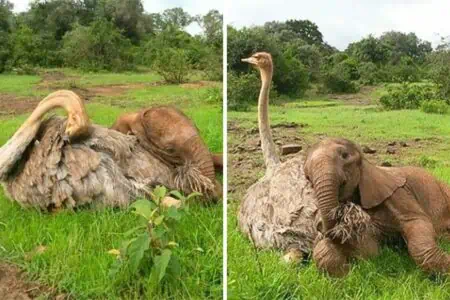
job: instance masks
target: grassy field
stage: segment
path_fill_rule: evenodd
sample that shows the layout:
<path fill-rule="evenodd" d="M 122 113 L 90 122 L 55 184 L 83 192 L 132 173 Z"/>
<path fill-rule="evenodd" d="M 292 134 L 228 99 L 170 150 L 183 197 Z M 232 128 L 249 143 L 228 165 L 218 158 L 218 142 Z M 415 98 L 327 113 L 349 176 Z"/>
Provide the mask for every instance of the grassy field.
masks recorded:
<path fill-rule="evenodd" d="M 228 197 L 228 249 L 229 299 L 412 299 L 450 299 L 450 280 L 440 277 L 428 276 L 419 270 L 408 256 L 405 249 L 384 248 L 377 258 L 353 264 L 350 274 L 342 279 L 333 279 L 319 272 L 310 260 L 300 265 L 288 265 L 280 261 L 282 253 L 275 250 L 261 250 L 256 252 L 247 238 L 238 231 L 236 215 L 239 204 L 247 188 L 263 175 L 263 166 L 262 153 L 257 146 L 256 108 L 249 112 L 229 112 L 228 117 L 231 130 L 228 135 L 229 139 L 229 165 L 228 186 L 232 187 Z M 325 136 L 342 136 L 377 150 L 376 154 L 367 156 L 369 160 L 378 163 L 389 162 L 393 165 L 414 165 L 426 167 L 439 178 L 450 183 L 450 116 L 425 114 L 417 110 L 401 111 L 382 111 L 374 103 L 363 105 L 351 105 L 343 100 L 329 100 L 323 99 L 303 99 L 280 106 L 271 106 L 270 111 L 271 125 L 280 125 L 292 122 L 303 124 L 295 128 L 285 128 L 273 130 L 275 141 L 280 141 L 284 144 L 295 142 L 301 144 L 304 149 Z M 395 154 L 386 154 L 386 148 L 395 141 Z M 444 248 L 450 252 L 450 244 L 442 243 Z M 407 147 L 400 146 L 399 141 L 406 142 Z M 378 92 L 374 91 L 375 99 Z"/>
<path fill-rule="evenodd" d="M 67 211 L 53 215 L 41 213 L 31 209 L 25 210 L 8 200 L 0 188 L 0 262 L 6 262 L 18 265 L 26 272 L 27 278 L 55 288 L 60 292 L 79 299 L 218 299 L 222 292 L 222 206 L 191 204 L 188 211 L 174 230 L 174 238 L 180 246 L 174 250 L 180 260 L 182 271 L 180 278 L 164 280 L 158 287 L 151 283 L 148 275 L 122 276 L 113 279 L 108 276 L 109 269 L 115 258 L 106 252 L 113 248 L 118 248 L 125 238 L 123 233 L 134 227 L 137 221 L 136 216 L 124 210 L 105 209 L 101 211 L 85 210 L 74 213 Z M 119 114 L 154 104 L 171 103 L 181 108 L 194 120 L 211 150 L 217 152 L 222 152 L 222 130 L 221 103 L 214 102 L 208 97 L 211 89 L 217 89 L 221 84 L 212 82 L 206 86 L 184 86 L 159 84 L 154 86 L 148 84 L 161 80 L 156 74 L 106 74 L 84 75 L 71 71 L 63 70 L 62 80 L 49 81 L 53 88 L 62 87 L 67 88 L 66 82 L 71 79 L 78 88 L 115 85 L 130 85 L 130 87 L 113 96 L 102 94 L 93 94 L 87 105 L 88 114 L 95 123 L 110 126 Z M 0 75 L 0 98 L 4 97 L 14 105 L 10 96 L 37 96 L 45 93 L 37 87 L 44 79 L 38 76 Z M 30 113 L 24 112 L 19 115 L 0 115 L 0 145 L 4 144 Z"/>

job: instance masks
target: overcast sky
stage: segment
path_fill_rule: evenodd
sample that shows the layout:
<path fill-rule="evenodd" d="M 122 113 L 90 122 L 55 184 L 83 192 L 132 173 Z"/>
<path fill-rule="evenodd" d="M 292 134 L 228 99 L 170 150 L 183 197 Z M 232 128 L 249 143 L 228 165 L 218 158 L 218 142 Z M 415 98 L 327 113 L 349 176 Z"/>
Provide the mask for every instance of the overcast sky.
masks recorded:
<path fill-rule="evenodd" d="M 209 10 L 216 9 L 223 13 L 223 0 L 142 0 L 144 7 L 144 11 L 151 13 L 158 13 L 163 11 L 168 8 L 181 7 L 190 14 L 193 15 L 201 14 L 202 15 L 206 14 Z M 24 11 L 28 9 L 28 4 L 32 1 L 26 0 L 8 0 L 14 4 L 14 12 L 20 12 Z M 185 30 L 193 34 L 199 33 L 200 29 L 197 24 L 192 24 Z"/>
<path fill-rule="evenodd" d="M 345 49 L 349 43 L 356 41 L 372 33 L 377 36 L 389 30 L 395 30 L 405 32 L 415 32 L 419 38 L 432 42 L 435 47 L 440 41 L 439 35 L 444 36 L 450 36 L 450 1 L 444 0 L 323 0 L 227 0 L 225 15 L 227 23 L 239 28 L 244 26 L 261 25 L 271 20 L 283 21 L 290 19 L 308 19 L 316 23 L 324 36 L 325 41 L 341 50 Z"/>

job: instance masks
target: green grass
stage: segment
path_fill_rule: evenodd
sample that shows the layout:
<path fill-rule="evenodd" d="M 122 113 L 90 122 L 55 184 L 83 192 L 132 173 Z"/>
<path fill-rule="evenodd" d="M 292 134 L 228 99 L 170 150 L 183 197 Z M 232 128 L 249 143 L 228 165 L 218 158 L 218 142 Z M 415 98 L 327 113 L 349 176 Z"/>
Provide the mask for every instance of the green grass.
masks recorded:
<path fill-rule="evenodd" d="M 299 265 L 288 265 L 280 261 L 283 253 L 275 250 L 261 250 L 256 253 L 249 240 L 239 232 L 236 217 L 239 203 L 243 195 L 232 192 L 229 196 L 228 219 L 228 253 L 229 293 L 230 299 L 403 299 L 450 299 L 450 280 L 428 276 L 417 268 L 404 249 L 396 249 L 384 248 L 379 256 L 374 259 L 353 263 L 351 273 L 343 279 L 333 279 L 319 272 L 311 262 Z M 330 106 L 322 99 L 315 104 L 299 100 L 300 110 L 291 103 L 287 106 L 270 106 L 270 118 L 273 124 L 288 122 L 307 123 L 306 127 L 297 129 L 297 136 L 305 139 L 309 144 L 319 140 L 319 135 L 346 137 L 360 144 L 372 144 L 385 146 L 392 141 L 412 141 L 417 138 L 422 139 L 421 147 L 409 147 L 401 149 L 401 155 L 390 156 L 379 146 L 377 155 L 383 159 L 393 161 L 399 165 L 423 165 L 439 178 L 450 184 L 450 120 L 447 116 L 426 114 L 417 110 L 383 111 L 375 106 L 352 106 L 342 105 Z M 249 112 L 228 112 L 229 120 L 247 128 L 256 128 L 256 107 Z M 450 253 L 450 245 L 446 243 L 442 245 Z M 231 168 L 228 177 L 234 176 Z M 255 156 L 263 155 L 259 152 L 255 152 Z"/>
<path fill-rule="evenodd" d="M 63 212 L 53 215 L 38 212 L 32 209 L 22 209 L 16 204 L 8 200 L 0 187 L 0 260 L 10 262 L 21 266 L 30 278 L 52 286 L 76 299 L 216 299 L 221 297 L 222 289 L 222 208 L 221 204 L 208 206 L 197 204 L 191 204 L 188 211 L 181 221 L 174 229 L 174 238 L 180 246 L 174 250 L 180 261 L 182 272 L 179 279 L 167 279 L 157 287 L 149 281 L 149 275 L 132 275 L 122 274 L 117 278 L 109 278 L 108 271 L 115 258 L 106 252 L 113 248 L 119 248 L 122 241 L 127 240 L 123 233 L 134 227 L 137 221 L 135 216 L 125 210 L 108 209 L 99 211 L 83 210 L 76 212 Z M 193 118 L 210 149 L 215 152 L 222 152 L 222 120 L 220 107 L 209 103 L 202 98 L 203 92 L 179 89 L 175 97 L 184 97 L 183 90 L 190 96 L 199 94 L 195 106 L 182 103 L 174 103 Z M 94 123 L 109 126 L 113 123 L 117 116 L 125 111 L 156 103 L 171 93 L 170 88 L 166 93 L 164 88 L 160 87 L 156 90 L 135 91 L 139 96 L 129 98 L 123 103 L 126 107 L 111 106 L 101 102 L 91 100 L 87 106 L 88 114 Z M 0 145 L 4 144 L 25 119 L 27 115 L 5 118 L 0 124 Z M 34 253 L 38 246 L 44 246 L 45 250 L 42 254 Z M 11 91 L 20 94 L 20 88 Z M 35 82 L 31 81 L 27 88 Z"/>
<path fill-rule="evenodd" d="M 143 74 L 135 73 L 123 73 L 119 74 L 113 73 L 92 73 L 94 74 L 82 75 L 80 78 L 80 84 L 84 86 L 109 85 L 126 84 L 147 83 L 151 83 L 163 80 L 160 76 L 154 73 L 141 73 Z"/>
<path fill-rule="evenodd" d="M 41 79 L 39 76 L 31 75 L 15 75 L 7 74 L 9 75 L 0 74 L 0 93 L 13 94 L 17 96 L 33 96 L 37 94 L 33 89 L 35 84 L 39 83 Z"/>

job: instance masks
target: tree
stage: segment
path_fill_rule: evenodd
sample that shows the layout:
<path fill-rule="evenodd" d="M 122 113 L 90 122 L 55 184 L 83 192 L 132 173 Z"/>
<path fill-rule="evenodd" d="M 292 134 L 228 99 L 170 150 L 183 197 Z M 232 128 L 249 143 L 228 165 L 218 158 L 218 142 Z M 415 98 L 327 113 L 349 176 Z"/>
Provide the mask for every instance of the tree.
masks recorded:
<path fill-rule="evenodd" d="M 0 0 L 0 31 L 7 32 L 11 31 L 13 15 L 12 11 L 13 7 L 14 7 L 12 3 L 7 0 Z"/>
<path fill-rule="evenodd" d="M 72 24 L 77 21 L 77 9 L 74 2 L 70 0 L 54 0 L 44 1 L 36 0 L 30 3 L 30 8 L 24 15 L 25 24 L 31 28 L 36 33 L 42 35 L 48 35 L 59 42 L 66 32 L 70 31 L 72 28 Z"/>
<path fill-rule="evenodd" d="M 122 70 L 131 68 L 131 58 L 129 51 L 131 44 L 129 40 L 122 36 L 119 30 L 115 27 L 113 23 L 104 19 L 98 19 L 92 23 L 89 27 L 78 25 L 64 36 L 62 53 L 65 60 L 66 65 L 72 67 L 78 67 L 87 70 Z"/>
<path fill-rule="evenodd" d="M 418 38 L 415 33 L 410 33 L 406 34 L 401 32 L 394 31 L 390 31 L 385 33 L 379 38 L 380 42 L 384 43 L 391 48 L 390 61 L 393 65 L 394 64 L 400 63 L 402 56 L 407 56 L 419 63 L 424 62 L 426 55 L 432 51 L 431 43 L 427 41 L 423 41 Z"/>
<path fill-rule="evenodd" d="M 162 12 L 164 13 L 156 14 L 152 14 L 154 21 L 154 26 L 160 30 L 164 30 L 168 27 L 173 27 L 177 29 L 182 29 L 187 26 L 191 24 L 195 19 L 192 17 L 180 7 L 175 8 L 167 9 Z"/>
<path fill-rule="evenodd" d="M 5 70 L 7 60 L 9 59 L 10 53 L 10 40 L 9 40 L 12 24 L 13 12 L 12 14 L 13 4 L 6 0 L 0 0 L 0 74 Z"/>
<path fill-rule="evenodd" d="M 323 34 L 319 31 L 318 26 L 314 23 L 308 20 L 289 20 L 285 22 L 289 29 L 298 34 L 300 38 L 308 43 L 308 44 L 323 45 Z"/>
<path fill-rule="evenodd" d="M 371 35 L 357 42 L 351 43 L 346 50 L 347 53 L 362 62 L 371 62 L 378 65 L 387 63 L 390 57 L 391 49 L 387 44 L 382 42 L 378 39 Z"/>
<path fill-rule="evenodd" d="M 117 28 L 119 28 L 124 36 L 125 36 L 135 43 L 139 41 L 141 34 L 139 31 L 139 23 L 142 19 L 144 10 L 141 0 L 100 0 L 97 10 L 97 16 L 104 17 L 108 20 L 113 22 Z"/>
<path fill-rule="evenodd" d="M 217 10 L 210 10 L 205 16 L 197 15 L 195 18 L 196 21 L 203 30 L 206 38 L 206 42 L 210 45 L 214 46 L 214 47 L 222 49 L 222 44 L 223 34 L 222 30 L 223 24 L 223 15 Z"/>

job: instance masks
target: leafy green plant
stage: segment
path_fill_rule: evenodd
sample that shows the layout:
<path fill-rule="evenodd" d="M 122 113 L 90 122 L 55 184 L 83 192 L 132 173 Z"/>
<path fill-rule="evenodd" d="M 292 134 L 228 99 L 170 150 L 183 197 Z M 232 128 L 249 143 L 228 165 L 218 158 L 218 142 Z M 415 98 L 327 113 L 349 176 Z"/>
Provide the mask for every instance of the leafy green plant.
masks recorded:
<path fill-rule="evenodd" d="M 190 61 L 186 50 L 182 49 L 172 48 L 168 48 L 159 51 L 159 55 L 157 57 L 154 62 L 154 67 L 157 73 L 163 77 L 166 82 L 171 83 L 182 83 L 186 81 L 188 76 L 192 69 L 192 65 Z"/>
<path fill-rule="evenodd" d="M 419 159 L 419 165 L 426 168 L 434 168 L 438 165 L 438 161 L 437 160 L 425 155 L 421 155 Z"/>
<path fill-rule="evenodd" d="M 449 105 L 443 100 L 429 100 L 421 102 L 420 110 L 426 113 L 447 114 L 449 110 Z"/>
<path fill-rule="evenodd" d="M 326 69 L 323 73 L 323 77 L 324 85 L 327 90 L 331 92 L 340 93 L 354 93 L 359 91 L 359 86 L 356 81 L 360 76 L 358 70 L 358 65 L 356 61 L 352 58 L 348 58 L 331 67 L 331 69 Z"/>
<path fill-rule="evenodd" d="M 208 102 L 220 104 L 221 105 L 223 101 L 223 91 L 221 87 L 211 87 L 206 90 L 206 98 Z"/>
<path fill-rule="evenodd" d="M 385 108 L 389 110 L 404 109 L 415 109 L 419 108 L 422 102 L 434 99 L 436 99 L 438 95 L 438 91 L 436 85 L 429 83 L 405 83 L 399 84 L 391 84 L 386 86 L 386 93 L 380 97 L 380 101 L 381 105 Z"/>
<path fill-rule="evenodd" d="M 116 260 L 110 270 L 110 275 L 114 276 L 121 270 L 125 269 L 133 274 L 139 272 L 151 272 L 150 277 L 151 281 L 158 283 L 167 275 L 178 276 L 180 269 L 178 261 L 172 250 L 179 246 L 175 241 L 171 239 L 172 226 L 182 218 L 182 212 L 174 206 L 164 207 L 163 201 L 168 194 L 175 196 L 181 201 L 184 202 L 200 195 L 199 193 L 195 193 L 191 194 L 186 197 L 177 191 L 171 191 L 169 194 L 165 187 L 157 186 L 151 194 L 152 201 L 142 199 L 135 202 L 130 206 L 130 210 L 139 218 L 140 224 L 128 231 L 124 234 L 128 239 L 123 242 L 120 249 L 113 249 L 108 252 L 116 256 Z"/>

